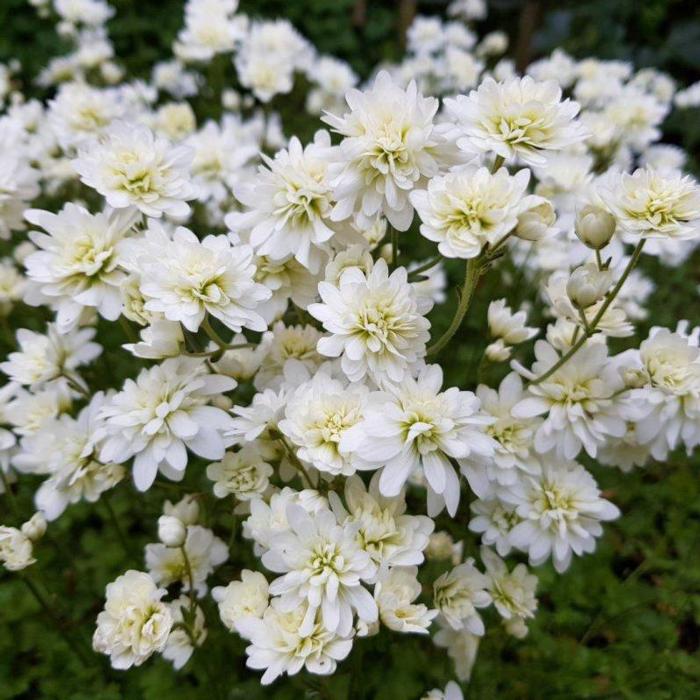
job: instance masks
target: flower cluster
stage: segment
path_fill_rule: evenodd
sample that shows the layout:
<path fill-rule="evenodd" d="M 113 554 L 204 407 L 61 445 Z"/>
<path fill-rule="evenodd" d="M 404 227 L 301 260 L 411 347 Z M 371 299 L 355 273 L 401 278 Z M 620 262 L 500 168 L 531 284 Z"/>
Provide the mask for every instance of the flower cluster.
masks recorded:
<path fill-rule="evenodd" d="M 179 670 L 207 639 L 206 597 L 214 599 L 224 628 L 246 640 L 246 664 L 267 684 L 287 673 L 333 674 L 356 646 L 382 631 L 428 636 L 452 658 L 459 681 L 468 680 L 480 640 L 495 622 L 521 640 L 537 610 L 537 577 L 530 569 L 550 563 L 561 574 L 579 557 L 590 554 L 620 510 L 597 483 L 606 466 L 626 471 L 700 445 L 700 328 L 654 326 L 639 344 L 632 342 L 654 284 L 636 265 L 647 256 L 673 266 L 686 259 L 700 242 L 700 185 L 684 171 L 684 152 L 659 142 L 662 122 L 673 107 L 694 105 L 696 87 L 677 93 L 669 76 L 616 61 L 576 61 L 560 50 L 517 73 L 500 32 L 478 38 L 470 23 L 486 14 L 483 1 L 452 2 L 449 21 L 418 16 L 409 29 L 405 61 L 386 66 L 364 85 L 343 61 L 319 54 L 287 21 L 256 21 L 238 12 L 236 0 L 189 0 L 171 58 L 154 66 L 150 82 L 126 81 L 104 27 L 113 10 L 105 1 L 55 2 L 53 12 L 73 52 L 47 65 L 38 82 L 58 88 L 46 103 L 13 95 L 0 117 L 0 229 L 7 255 L 0 263 L 0 314 L 40 312 L 14 333 L 14 347 L 0 364 L 7 383 L 0 391 L 0 493 L 9 496 L 38 476 L 34 517 L 20 527 L 0 526 L 0 563 L 13 572 L 32 566 L 43 531 L 76 502 L 99 502 L 116 489 L 148 502 L 174 490 L 179 498 L 156 505 L 158 541 L 145 545 L 144 571 L 129 570 L 107 586 L 92 645 L 119 670 L 139 665 L 158 652 Z M 279 115 L 256 107 L 292 90 L 298 73 L 310 84 L 305 103 L 318 132 L 308 144 L 284 133 Z M 214 62 L 235 74 L 240 91 L 220 90 L 222 117 L 199 122 L 191 99 L 207 86 L 206 67 Z M 448 301 L 446 270 L 465 277 L 454 310 Z M 445 351 L 462 342 L 477 350 L 476 363 L 457 351 L 453 372 Z M 459 700 L 462 692 L 454 682 L 423 697 Z M 499 278 L 497 298 L 482 299 L 485 275 Z M 411 254 L 418 245 L 433 252 L 426 260 Z"/>

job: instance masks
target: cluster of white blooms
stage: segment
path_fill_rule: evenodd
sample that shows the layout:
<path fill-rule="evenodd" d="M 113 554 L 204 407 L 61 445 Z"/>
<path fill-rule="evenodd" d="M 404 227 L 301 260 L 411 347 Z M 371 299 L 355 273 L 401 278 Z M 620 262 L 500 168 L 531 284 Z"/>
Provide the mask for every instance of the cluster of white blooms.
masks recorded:
<path fill-rule="evenodd" d="M 549 562 L 562 574 L 576 557 L 592 553 L 605 525 L 621 514 L 597 484 L 598 464 L 627 470 L 700 446 L 700 327 L 652 328 L 639 345 L 618 353 L 610 339 L 633 338 L 655 284 L 635 267 L 644 255 L 674 266 L 686 260 L 700 242 L 700 185 L 684 171 L 684 151 L 657 141 L 672 105 L 695 105 L 697 86 L 680 93 L 667 75 L 617 61 L 575 60 L 560 50 L 517 73 L 500 32 L 479 38 L 470 24 L 486 12 L 483 0 L 455 0 L 448 20 L 418 16 L 408 30 L 406 60 L 380 69 L 365 85 L 343 61 L 319 54 L 286 20 L 262 21 L 239 14 L 236 0 L 188 0 L 172 57 L 153 67 L 151 81 L 125 82 L 105 30 L 113 9 L 103 0 L 56 0 L 51 9 L 73 52 L 51 62 L 38 81 L 57 88 L 49 101 L 27 100 L 0 84 L 0 314 L 21 321 L 0 370 L 8 379 L 0 391 L 0 494 L 24 487 L 24 476 L 42 477 L 33 496 L 37 514 L 20 528 L 0 525 L 0 561 L 9 571 L 27 568 L 46 525 L 78 501 L 96 502 L 113 488 L 150 501 L 167 488 L 184 497 L 158 506 L 158 541 L 145 546 L 145 572 L 130 570 L 109 584 L 92 643 L 119 670 L 135 666 L 159 652 L 179 670 L 207 639 L 206 595 L 215 599 L 223 626 L 246 641 L 247 664 L 268 684 L 286 673 L 332 674 L 354 648 L 381 630 L 430 636 L 454 660 L 457 679 L 468 680 L 481 638 L 495 620 L 513 637 L 523 638 L 537 609 L 535 568 Z M 261 104 L 293 91 L 297 72 L 310 84 L 304 103 L 317 130 L 310 144 L 285 133 L 279 115 Z M 220 100 L 221 118 L 199 121 L 192 99 L 205 87 Z M 471 306 L 485 274 L 500 274 L 497 298 L 484 299 L 482 319 Z M 212 61 L 236 77 L 239 93 L 204 80 Z M 455 352 L 456 373 L 444 351 L 462 340 L 480 351 L 473 366 Z M 455 309 L 448 305 L 446 270 L 465 275 Z M 424 697 L 460 700 L 460 687 L 451 684 Z M 411 255 L 418 244 L 433 257 Z"/>

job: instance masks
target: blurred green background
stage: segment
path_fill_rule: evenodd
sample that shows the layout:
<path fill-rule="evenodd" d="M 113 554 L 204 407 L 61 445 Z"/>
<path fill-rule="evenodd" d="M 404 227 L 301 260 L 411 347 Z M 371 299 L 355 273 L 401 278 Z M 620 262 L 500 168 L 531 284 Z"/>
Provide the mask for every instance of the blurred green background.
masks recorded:
<path fill-rule="evenodd" d="M 538 568 L 540 609 L 528 638 L 520 642 L 500 635 L 496 624 L 483 643 L 466 698 L 637 698 L 657 700 L 700 698 L 700 459 L 677 454 L 667 463 L 624 475 L 613 469 L 594 468 L 597 479 L 623 511 L 623 518 L 609 525 L 595 554 L 575 561 L 565 576 L 557 576 L 549 566 Z M 93 656 L 87 669 L 79 664 L 45 615 L 15 577 L 0 574 L 0 698 L 80 700 L 238 698 L 348 698 L 348 670 L 360 677 L 351 698 L 412 699 L 453 677 L 450 660 L 426 639 L 384 635 L 362 643 L 362 659 L 356 648 L 331 684 L 313 690 L 300 681 L 279 683 L 265 691 L 244 667 L 244 643 L 221 629 L 211 603 L 206 608 L 211 634 L 206 649 L 178 675 L 159 657 L 128 673 L 112 672 L 104 658 Z M 522 62 L 561 46 L 578 58 L 589 56 L 630 59 L 639 67 L 656 66 L 671 73 L 683 85 L 700 79 L 700 10 L 697 2 L 682 0 L 610 0 L 550 2 L 499 0 L 489 3 L 489 18 L 479 25 L 479 34 L 498 28 L 509 33 L 512 55 Z M 127 534 L 128 554 L 121 549 L 103 504 L 73 506 L 52 529 L 54 543 L 41 544 L 38 567 L 70 634 L 90 635 L 106 584 L 127 567 L 142 568 L 142 546 L 153 539 L 160 501 L 175 494 L 162 490 L 146 502 L 134 499 L 130 485 L 124 484 L 112 494 L 112 504 Z M 443 12 L 447 3 L 437 0 L 410 2 L 382 0 L 242 0 L 240 9 L 252 15 L 286 16 L 322 51 L 346 59 L 365 77 L 379 60 L 401 57 L 402 26 L 413 11 L 426 14 Z M 110 0 L 118 12 L 108 26 L 119 57 L 129 75 L 147 77 L 154 62 L 170 56 L 170 46 L 182 22 L 182 0 Z M 63 51 L 49 22 L 39 19 L 25 0 L 0 0 L 0 61 L 19 58 L 26 85 L 52 55 Z M 670 271 L 647 259 L 642 268 L 660 284 L 651 301 L 649 321 L 640 325 L 640 338 L 655 324 L 673 326 L 680 317 L 700 322 L 697 293 L 700 277 L 700 259 L 697 254 L 683 266 Z M 489 298 L 504 295 L 514 303 L 517 290 L 501 287 L 497 271 L 486 278 L 446 370 L 450 381 L 471 384 L 483 342 L 479 336 Z M 672 115 L 664 126 L 665 140 L 683 145 L 696 160 L 700 143 L 700 115 L 696 109 Z M 133 369 L 118 346 L 123 342 L 119 329 L 103 327 L 99 337 L 108 337 L 106 358 L 111 376 L 88 379 L 116 387 Z M 26 316 L 26 307 L 18 307 L 9 320 L 10 326 L 42 327 L 39 315 Z M 31 513 L 31 489 L 27 483 L 18 493 L 23 515 Z M 450 301 L 433 319 L 437 333 L 450 322 Z M 213 583 L 225 582 L 236 573 L 222 566 Z M 16 523 L 0 498 L 0 522 Z M 205 488 L 196 475 L 185 485 L 195 490 Z M 232 546 L 247 553 L 249 545 L 237 539 Z M 3 356 L 11 346 L 3 335 L 0 351 Z M 309 120 L 303 127 L 311 131 L 317 126 Z M 459 273 L 449 268 L 454 286 Z"/>

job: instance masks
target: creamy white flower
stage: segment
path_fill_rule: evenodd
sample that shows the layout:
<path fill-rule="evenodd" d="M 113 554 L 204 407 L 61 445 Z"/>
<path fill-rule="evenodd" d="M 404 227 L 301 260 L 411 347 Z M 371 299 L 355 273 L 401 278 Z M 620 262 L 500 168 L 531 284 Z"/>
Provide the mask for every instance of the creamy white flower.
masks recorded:
<path fill-rule="evenodd" d="M 380 619 L 385 626 L 394 631 L 408 633 L 427 634 L 431 622 L 438 614 L 438 610 L 429 610 L 425 605 L 414 602 L 421 593 L 421 586 L 417 579 L 417 567 L 394 567 L 382 576 L 375 585 L 374 595 L 379 612 Z"/>
<path fill-rule="evenodd" d="M 207 593 L 206 578 L 220 565 L 228 559 L 229 553 L 227 545 L 210 530 L 198 525 L 192 525 L 187 527 L 187 535 L 183 547 L 172 547 L 159 543 L 148 544 L 145 548 L 145 561 L 150 574 L 155 582 L 164 586 L 168 586 L 176 582 L 180 583 L 184 592 L 190 592 L 190 581 L 197 596 L 201 597 Z"/>
<path fill-rule="evenodd" d="M 255 269 L 252 250 L 249 246 L 232 246 L 228 236 L 207 236 L 201 241 L 187 228 L 178 226 L 169 245 L 163 250 L 145 255 L 138 260 L 142 273 L 140 288 L 146 300 L 145 309 L 152 312 L 163 313 L 168 320 L 181 322 L 189 331 L 196 332 L 208 313 L 236 332 L 240 332 L 243 326 L 259 331 L 265 330 L 268 326 L 255 309 L 258 304 L 271 296 L 269 290 L 254 281 Z"/>
<path fill-rule="evenodd" d="M 428 547 L 429 536 L 434 527 L 433 520 L 423 515 L 408 515 L 404 492 L 393 498 L 382 497 L 378 487 L 378 477 L 375 473 L 367 490 L 359 476 L 351 476 L 345 483 L 343 505 L 336 493 L 329 494 L 330 504 L 338 520 L 341 525 L 351 524 L 356 530 L 356 535 L 359 546 L 368 553 L 378 567 L 379 572 L 391 567 L 402 567 L 421 564 L 424 559 L 423 551 Z"/>
<path fill-rule="evenodd" d="M 99 436 L 104 438 L 100 453 L 100 459 L 107 462 L 123 463 L 133 456 L 134 481 L 138 489 L 144 491 L 150 488 L 159 470 L 168 478 L 178 480 L 183 478 L 187 460 L 187 447 L 203 458 L 214 459 L 223 457 L 225 449 L 223 433 L 231 429 L 233 421 L 223 410 L 207 405 L 211 397 L 234 388 L 237 384 L 231 378 L 209 374 L 203 361 L 193 358 L 180 357 L 166 360 L 161 364 L 148 369 L 144 368 L 135 380 L 127 379 L 121 392 L 114 395 L 101 411 L 102 425 Z"/>
<path fill-rule="evenodd" d="M 274 471 L 271 465 L 264 461 L 261 454 L 253 447 L 247 446 L 237 452 L 226 452 L 221 462 L 213 463 L 208 466 L 206 472 L 209 479 L 214 482 L 213 490 L 215 495 L 220 498 L 224 498 L 232 494 L 239 500 L 246 501 L 260 496 L 269 487 L 269 478 Z"/>
<path fill-rule="evenodd" d="M 541 423 L 541 419 L 535 417 L 517 418 L 513 416 L 512 409 L 525 397 L 521 378 L 515 373 L 511 373 L 503 379 L 497 391 L 485 385 L 479 385 L 476 392 L 483 413 L 494 418 L 496 421 L 486 427 L 486 434 L 495 441 L 495 454 L 484 459 L 466 459 L 460 462 L 462 472 L 467 479 L 472 490 L 481 498 L 486 497 L 493 487 L 512 484 L 519 479 L 522 473 L 535 473 L 539 468 L 539 463 L 533 449 L 534 436 Z"/>
<path fill-rule="evenodd" d="M 700 230 L 700 188 L 695 180 L 678 172 L 662 173 L 649 168 L 635 170 L 633 174 L 613 173 L 605 180 L 601 194 L 617 219 L 618 225 L 629 242 L 637 243 L 640 238 L 667 238 L 677 241 L 697 238 Z"/>
<path fill-rule="evenodd" d="M 216 587 L 212 589 L 212 596 L 217 603 L 220 617 L 223 623 L 229 630 L 234 631 L 239 620 L 249 617 L 261 619 L 268 607 L 269 599 L 268 590 L 269 586 L 264 574 L 246 569 L 242 569 L 240 581 L 232 581 L 225 587 Z"/>
<path fill-rule="evenodd" d="M 141 665 L 154 653 L 162 651 L 165 647 L 173 624 L 170 608 L 160 600 L 166 593 L 165 589 L 157 587 L 152 578 L 146 573 L 130 570 L 107 585 L 105 608 L 98 614 L 97 627 L 93 636 L 93 648 L 98 652 L 109 655 L 112 667 L 121 670 Z"/>
<path fill-rule="evenodd" d="M 317 675 L 331 675 L 335 670 L 338 662 L 347 657 L 352 647 L 352 632 L 343 635 L 328 631 L 319 619 L 320 615 L 315 609 L 309 624 L 310 612 L 307 604 L 298 605 L 291 609 L 285 609 L 277 603 L 279 598 L 265 612 L 262 618 L 246 617 L 237 623 L 239 634 L 252 643 L 245 649 L 248 656 L 247 667 L 259 670 L 266 669 L 260 682 L 267 686 L 282 674 L 294 675 L 303 669 Z"/>
<path fill-rule="evenodd" d="M 424 475 L 428 486 L 428 509 L 431 516 L 439 513 L 445 505 L 452 516 L 456 513 L 460 495 L 459 479 L 450 460 L 479 456 L 485 458 L 494 454 L 494 443 L 483 431 L 494 420 L 480 412 L 479 399 L 471 392 L 464 392 L 455 387 L 440 392 L 443 377 L 441 368 L 435 364 L 422 369 L 417 379 L 405 378 L 401 385 L 388 385 L 385 391 L 376 392 L 369 396 L 363 421 L 345 433 L 341 446 L 357 452 L 358 456 L 376 468 L 383 467 L 379 484 L 380 493 L 390 497 L 398 495 L 411 474 L 420 469 Z"/>
<path fill-rule="evenodd" d="M 25 218 L 31 223 L 44 229 L 46 234 L 36 231 L 30 232 L 29 237 L 39 249 L 24 260 L 28 277 L 36 283 L 41 294 L 50 297 L 56 304 L 57 312 L 56 325 L 61 332 L 70 330 L 76 326 L 84 307 L 95 307 L 102 316 L 114 322 L 120 314 L 122 304 L 119 288 L 126 274 L 119 267 L 120 244 L 137 219 L 133 211 L 107 211 L 93 215 L 82 207 L 67 203 L 57 214 L 33 209 L 25 212 Z M 36 304 L 44 303 L 42 296 L 35 300 L 28 294 L 28 302 Z"/>
<path fill-rule="evenodd" d="M 509 534 L 515 525 L 522 521 L 514 506 L 501 500 L 497 497 L 489 497 L 485 499 L 476 499 L 470 504 L 470 508 L 475 517 L 469 522 L 469 530 L 482 534 L 482 543 L 488 546 L 495 546 L 496 550 L 500 556 L 505 556 L 513 549 L 509 539 Z"/>
<path fill-rule="evenodd" d="M 387 379 L 399 383 L 404 377 L 408 368 L 424 355 L 430 324 L 419 312 L 415 291 L 408 282 L 406 268 L 398 268 L 390 275 L 385 261 L 380 258 L 367 276 L 357 268 L 349 268 L 342 275 L 338 287 L 322 281 L 318 289 L 323 303 L 309 305 L 308 311 L 321 322 L 331 335 L 318 340 L 318 352 L 329 357 L 342 357 L 342 369 L 351 381 L 358 382 L 367 374 L 377 381 Z"/>
<path fill-rule="evenodd" d="M 263 155 L 266 167 L 260 166 L 257 177 L 234 188 L 236 198 L 248 208 L 244 213 L 231 213 L 225 219 L 231 231 L 244 234 L 258 254 L 280 261 L 291 255 L 304 267 L 316 274 L 330 251 L 329 241 L 335 235 L 329 219 L 333 202 L 327 173 L 328 162 L 324 155 L 331 145 L 328 132 L 318 131 L 313 142 L 304 148 L 296 136 L 290 140 L 288 148 L 277 153 L 273 160 Z"/>
<path fill-rule="evenodd" d="M 175 670 L 179 670 L 188 662 L 194 651 L 193 638 L 197 648 L 203 644 L 207 636 L 204 613 L 200 607 L 196 605 L 190 625 L 190 633 L 180 627 L 174 627 L 169 634 L 166 645 L 162 652 L 164 658 L 172 663 Z M 191 604 L 189 597 L 184 595 L 168 604 L 171 614 L 174 626 L 184 621 L 183 609 L 188 609 Z"/>
<path fill-rule="evenodd" d="M 9 354 L 6 361 L 0 364 L 0 369 L 14 381 L 33 387 L 64 377 L 68 377 L 82 386 L 82 381 L 76 373 L 77 368 L 89 363 L 101 354 L 102 348 L 98 343 L 90 342 L 95 335 L 95 330 L 91 328 L 77 330 L 64 334 L 59 334 L 54 325 L 48 324 L 46 335 L 25 329 L 19 329 L 16 334 L 20 350 Z"/>
<path fill-rule="evenodd" d="M 513 417 L 526 419 L 546 414 L 535 435 L 534 446 L 541 455 L 554 449 L 557 455 L 568 460 L 575 458 L 582 448 L 592 457 L 596 456 L 597 448 L 605 442 L 608 436 L 621 437 L 627 432 L 625 422 L 616 409 L 615 395 L 624 386 L 618 368 L 609 361 L 606 346 L 602 343 L 590 343 L 578 351 L 574 361 L 567 362 L 541 383 L 528 385 L 529 395 L 512 407 Z M 554 348 L 544 341 L 538 341 L 535 346 L 536 361 L 527 377 L 532 378 L 542 375 L 561 358 Z"/>
<path fill-rule="evenodd" d="M 538 581 L 537 577 L 529 573 L 527 567 L 523 564 L 518 564 L 510 572 L 505 562 L 495 553 L 487 547 L 481 547 L 480 555 L 485 567 L 485 573 L 488 580 L 487 589 L 491 596 L 493 605 L 501 616 L 509 633 L 519 638 L 526 636 L 527 632 L 525 621 L 534 617 L 537 606 L 537 601 L 535 593 Z"/>
<path fill-rule="evenodd" d="M 345 138 L 333 151 L 329 172 L 337 201 L 330 218 L 343 221 L 359 210 L 369 217 L 381 212 L 398 231 L 405 231 L 409 227 L 413 217 L 413 207 L 408 198 L 409 192 L 423 181 L 437 174 L 443 157 L 442 150 L 445 141 L 433 121 L 439 105 L 435 98 L 426 98 L 419 94 L 415 82 L 411 82 L 405 90 L 395 83 L 387 71 L 380 71 L 371 88 L 363 92 L 355 89 L 346 92 L 346 100 L 351 111 L 340 117 L 328 113 L 323 120 Z"/>
<path fill-rule="evenodd" d="M 464 629 L 475 635 L 482 636 L 486 630 L 477 609 L 488 607 L 492 601 L 490 594 L 486 590 L 489 582 L 487 577 L 476 569 L 473 559 L 468 559 L 466 562 L 441 575 L 433 584 L 434 603 L 439 612 L 453 629 L 458 630 Z"/>
<path fill-rule="evenodd" d="M 467 96 L 461 95 L 444 101 L 447 117 L 455 122 L 453 133 L 459 147 L 468 153 L 492 152 L 503 158 L 533 165 L 542 164 L 549 152 L 563 150 L 583 140 L 587 134 L 580 122 L 575 118 L 579 111 L 579 104 L 568 99 L 561 101 L 562 91 L 555 81 L 536 82 L 529 75 L 521 78 L 516 77 L 499 84 L 489 77 Z"/>
<path fill-rule="evenodd" d="M 5 526 L 0 526 L 0 563 L 9 571 L 20 571 L 37 562 L 33 555 L 33 551 L 32 540 L 23 532 L 16 528 Z"/>
<path fill-rule="evenodd" d="M 174 49 L 175 54 L 181 59 L 187 61 L 210 61 L 216 54 L 229 52 L 233 50 L 236 40 L 241 37 L 242 28 L 233 16 L 238 6 L 237 0 L 188 0 L 185 7 L 185 27 L 179 32 Z"/>
<path fill-rule="evenodd" d="M 274 535 L 270 542 L 270 549 L 262 555 L 263 564 L 269 569 L 282 575 L 270 584 L 270 593 L 279 597 L 281 609 L 287 612 L 298 608 L 304 603 L 309 604 L 299 630 L 302 635 L 311 635 L 316 624 L 316 615 L 319 611 L 321 623 L 326 630 L 342 636 L 351 634 L 354 610 L 363 621 L 370 623 L 377 619 L 377 607 L 371 595 L 361 583 L 372 578 L 377 568 L 368 554 L 360 548 L 356 538 L 355 527 L 350 524 L 339 525 L 334 514 L 328 510 L 320 510 L 312 515 L 299 505 L 291 504 L 285 509 L 290 531 Z"/>
<path fill-rule="evenodd" d="M 434 177 L 428 183 L 427 190 L 413 190 L 410 198 L 422 222 L 420 229 L 423 236 L 438 243 L 438 249 L 445 257 L 470 258 L 477 257 L 486 243 L 493 245 L 516 227 L 530 175 L 527 169 L 520 170 L 514 177 L 503 167 L 493 174 L 485 167 L 476 167 L 453 172 L 441 177 Z"/>
<path fill-rule="evenodd" d="M 32 435 L 40 431 L 44 425 L 56 418 L 62 413 L 69 410 L 71 406 L 71 397 L 70 392 L 66 384 L 59 382 L 54 382 L 37 391 L 31 392 L 10 383 L 4 388 L 12 394 L 5 398 L 10 400 L 1 410 L 3 419 L 12 426 L 15 433 L 20 436 Z"/>
<path fill-rule="evenodd" d="M 341 451 L 342 439 L 347 430 L 361 421 L 369 390 L 363 384 L 349 384 L 333 378 L 321 368 L 311 380 L 299 386 L 288 398 L 284 419 L 279 422 L 279 429 L 297 449 L 297 457 L 325 474 L 349 476 L 355 472 L 357 465 L 352 453 Z"/>
<path fill-rule="evenodd" d="M 570 566 L 572 554 L 580 555 L 593 552 L 595 548 L 595 541 L 603 532 L 601 523 L 618 517 L 621 513 L 616 506 L 603 498 L 592 475 L 580 464 L 550 457 L 543 461 L 540 474 L 525 477 L 512 487 L 502 493 L 502 497 L 516 508 L 516 513 L 523 520 L 510 531 L 509 538 L 512 545 L 528 554 L 531 566 L 539 566 L 551 556 L 556 570 L 561 573 Z"/>
<path fill-rule="evenodd" d="M 434 689 L 425 694 L 420 700 L 464 700 L 464 696 L 459 686 L 453 681 L 449 681 L 445 687 L 444 691 L 438 689 Z M 458 3 L 452 3 L 453 5 Z"/>
<path fill-rule="evenodd" d="M 193 525 L 197 523 L 200 511 L 198 501 L 196 495 L 186 495 L 174 505 L 168 500 L 165 501 L 163 508 L 164 514 L 170 516 L 178 518 L 184 525 Z"/>
<path fill-rule="evenodd" d="M 105 133 L 100 141 L 81 147 L 77 159 L 73 161 L 74 166 L 84 183 L 104 196 L 110 206 L 117 209 L 133 206 L 148 216 L 159 217 L 165 214 L 179 218 L 185 218 L 191 210 L 185 201 L 195 198 L 196 192 L 189 180 L 189 170 L 192 158 L 192 150 L 183 146 L 174 146 L 162 137 L 154 135 L 148 127 L 138 124 L 117 120 Z"/>
<path fill-rule="evenodd" d="M 522 343 L 538 334 L 538 329 L 525 326 L 528 314 L 523 310 L 513 313 L 504 299 L 499 299 L 490 303 L 487 312 L 489 331 L 494 340 L 485 350 L 488 359 L 493 362 L 499 362 L 507 360 L 512 352 L 510 346 Z"/>

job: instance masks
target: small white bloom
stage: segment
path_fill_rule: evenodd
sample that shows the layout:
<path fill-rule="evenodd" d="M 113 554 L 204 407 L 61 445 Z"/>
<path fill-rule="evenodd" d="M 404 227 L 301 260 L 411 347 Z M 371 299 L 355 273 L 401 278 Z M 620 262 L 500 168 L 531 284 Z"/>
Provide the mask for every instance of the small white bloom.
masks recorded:
<path fill-rule="evenodd" d="M 414 603 L 421 592 L 421 586 L 417 579 L 417 567 L 393 567 L 376 582 L 374 594 L 378 607 L 380 619 L 385 626 L 394 631 L 408 633 L 427 634 L 431 622 L 438 614 L 438 610 L 429 610 L 426 605 Z"/>
<path fill-rule="evenodd" d="M 36 559 L 33 556 L 33 551 L 32 540 L 23 532 L 16 528 L 5 526 L 0 526 L 0 563 L 9 571 L 20 571 L 35 563 Z"/>
<path fill-rule="evenodd" d="M 464 629 L 475 635 L 482 636 L 485 631 L 484 624 L 476 609 L 488 607 L 492 601 L 491 597 L 487 590 L 489 581 L 487 577 L 476 569 L 473 559 L 468 559 L 466 562 L 443 574 L 433 584 L 434 604 L 444 618 L 453 629 L 458 630 Z"/>
<path fill-rule="evenodd" d="M 212 589 L 212 596 L 218 604 L 219 613 L 223 623 L 229 630 L 234 631 L 239 620 L 247 617 L 262 618 L 268 606 L 269 600 L 268 590 L 269 586 L 265 576 L 258 572 L 242 569 L 240 581 L 232 581 L 225 587 L 216 587 Z"/>
<path fill-rule="evenodd" d="M 261 495 L 269 487 L 269 478 L 273 473 L 273 467 L 262 459 L 262 455 L 253 447 L 247 446 L 237 452 L 226 452 L 221 462 L 213 463 L 208 466 L 206 472 L 209 479 L 214 482 L 213 491 L 218 498 L 224 498 L 232 494 L 239 500 L 246 501 Z"/>

